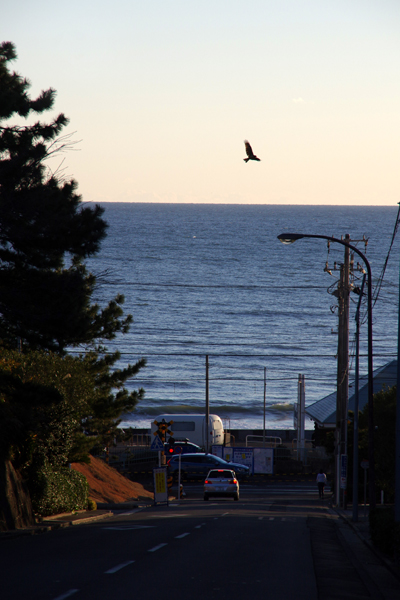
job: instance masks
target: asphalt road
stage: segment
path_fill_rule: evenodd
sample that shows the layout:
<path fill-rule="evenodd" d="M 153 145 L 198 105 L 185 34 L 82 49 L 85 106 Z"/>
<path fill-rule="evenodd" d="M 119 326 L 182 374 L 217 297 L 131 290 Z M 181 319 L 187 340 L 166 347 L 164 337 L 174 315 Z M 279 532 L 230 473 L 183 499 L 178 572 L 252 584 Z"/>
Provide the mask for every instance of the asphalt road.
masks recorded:
<path fill-rule="evenodd" d="M 335 593 L 335 586 L 340 590 L 340 574 L 345 571 L 342 561 L 352 569 L 353 598 L 387 598 L 371 595 L 370 588 L 376 592 L 372 582 L 362 577 L 345 552 L 335 532 L 334 518 L 326 501 L 319 501 L 313 482 L 257 485 L 242 484 L 240 502 L 227 499 L 203 501 L 201 485 L 186 485 L 187 497 L 182 501 L 148 508 L 116 513 L 113 517 L 95 523 L 62 529 L 41 535 L 5 540 L 0 547 L 1 581 L 1 600 L 92 600 L 149 600 L 161 597 L 175 597 L 181 600 L 269 599 L 310 600 L 351 597 Z M 328 560 L 328 572 L 325 564 L 318 564 L 323 552 L 331 552 L 336 548 L 338 557 Z M 324 590 L 324 582 L 333 581 L 329 586 L 332 596 Z M 329 568 L 332 562 L 337 575 Z"/>

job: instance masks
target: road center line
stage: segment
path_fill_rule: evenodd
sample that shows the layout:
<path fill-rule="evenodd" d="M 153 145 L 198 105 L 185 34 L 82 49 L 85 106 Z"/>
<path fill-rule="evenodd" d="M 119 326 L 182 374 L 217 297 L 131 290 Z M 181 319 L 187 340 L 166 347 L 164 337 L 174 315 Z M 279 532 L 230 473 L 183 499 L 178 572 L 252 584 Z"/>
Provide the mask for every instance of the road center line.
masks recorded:
<path fill-rule="evenodd" d="M 106 571 L 105 573 L 108 574 L 112 574 L 129 565 L 135 562 L 134 560 L 131 560 L 116 566 L 116 567 L 113 568 Z"/>
<path fill-rule="evenodd" d="M 61 595 L 54 599 L 55 600 L 63 600 L 71 596 L 80 590 L 76 589 L 72 589 L 67 592 Z"/>
<path fill-rule="evenodd" d="M 154 552 L 167 545 L 167 543 L 162 543 L 156 546 L 151 549 L 148 550 L 148 552 Z"/>
<path fill-rule="evenodd" d="M 182 534 L 174 537 L 177 539 L 181 539 L 191 534 L 188 532 Z"/>

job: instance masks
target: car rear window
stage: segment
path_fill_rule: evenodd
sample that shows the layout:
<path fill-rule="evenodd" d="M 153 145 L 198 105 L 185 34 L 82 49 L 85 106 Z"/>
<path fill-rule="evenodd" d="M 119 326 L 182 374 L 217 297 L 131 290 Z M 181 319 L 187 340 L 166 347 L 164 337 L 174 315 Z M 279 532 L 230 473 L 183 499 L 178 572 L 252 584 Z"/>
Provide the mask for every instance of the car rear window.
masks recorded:
<path fill-rule="evenodd" d="M 232 472 L 233 471 L 225 470 L 214 470 L 209 472 L 208 478 L 231 478 L 234 476 Z"/>

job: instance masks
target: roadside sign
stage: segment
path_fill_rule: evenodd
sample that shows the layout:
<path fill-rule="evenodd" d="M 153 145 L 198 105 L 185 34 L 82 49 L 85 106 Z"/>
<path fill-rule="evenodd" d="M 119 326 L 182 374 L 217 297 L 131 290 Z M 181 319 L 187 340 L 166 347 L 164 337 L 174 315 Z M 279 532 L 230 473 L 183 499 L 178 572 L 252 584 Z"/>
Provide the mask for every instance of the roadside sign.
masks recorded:
<path fill-rule="evenodd" d="M 254 449 L 249 447 L 233 447 L 231 449 L 232 453 L 229 459 L 225 458 L 235 463 L 242 464 L 249 467 L 251 476 L 254 474 Z"/>
<path fill-rule="evenodd" d="M 167 468 L 163 467 L 153 469 L 154 487 L 154 504 L 164 503 L 168 503 L 168 496 L 167 473 Z"/>
<path fill-rule="evenodd" d="M 164 450 L 164 446 L 159 436 L 157 435 L 156 435 L 153 440 L 151 444 L 151 450 L 155 450 L 162 451 Z"/>
<path fill-rule="evenodd" d="M 361 467 L 364 469 L 368 469 L 369 467 L 369 460 L 365 460 L 365 459 L 361 461 Z"/>

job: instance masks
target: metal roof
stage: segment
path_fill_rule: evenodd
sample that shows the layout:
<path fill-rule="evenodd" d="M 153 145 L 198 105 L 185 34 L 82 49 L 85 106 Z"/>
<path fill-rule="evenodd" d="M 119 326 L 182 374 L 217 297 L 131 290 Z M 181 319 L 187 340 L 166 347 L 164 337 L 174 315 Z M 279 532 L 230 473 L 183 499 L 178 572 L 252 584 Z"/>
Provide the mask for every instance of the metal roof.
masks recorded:
<path fill-rule="evenodd" d="M 305 408 L 306 414 L 319 425 L 325 427 L 336 427 L 336 391 Z M 397 383 L 397 360 L 393 360 L 385 365 L 373 371 L 373 382 L 374 380 L 373 390 L 374 394 L 386 387 L 391 387 Z M 368 401 L 368 375 L 359 378 L 359 411 L 363 410 Z M 351 388 L 354 387 L 354 381 L 349 387 L 349 399 L 348 410 L 354 411 L 355 402 L 354 391 L 351 395 Z"/>

